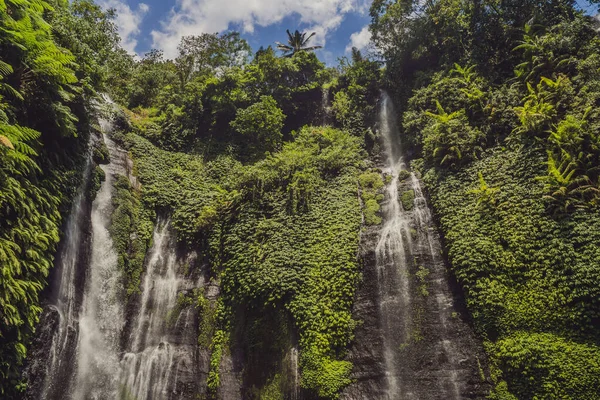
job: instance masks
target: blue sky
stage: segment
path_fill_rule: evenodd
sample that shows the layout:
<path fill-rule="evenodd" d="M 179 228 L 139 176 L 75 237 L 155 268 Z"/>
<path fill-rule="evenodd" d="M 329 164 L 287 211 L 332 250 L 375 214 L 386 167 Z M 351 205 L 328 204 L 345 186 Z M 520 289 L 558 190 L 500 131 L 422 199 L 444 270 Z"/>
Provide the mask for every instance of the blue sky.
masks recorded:
<path fill-rule="evenodd" d="M 238 30 L 255 50 L 262 46 L 267 46 L 277 41 L 285 41 L 286 37 L 285 29 L 317 32 L 313 44 L 324 45 L 324 49 L 318 51 L 318 56 L 329 65 L 335 65 L 338 57 L 343 56 L 353 45 L 363 49 L 368 46 L 370 37 L 367 27 L 369 22 L 368 10 L 372 0 L 96 0 L 103 6 L 117 9 L 117 23 L 123 40 L 122 45 L 130 52 L 141 55 L 153 48 L 163 49 L 167 57 L 175 57 L 177 44 L 181 36 L 197 34 L 204 32 L 221 32 L 225 30 Z M 586 0 L 578 0 L 578 4 L 592 13 L 594 10 Z"/>

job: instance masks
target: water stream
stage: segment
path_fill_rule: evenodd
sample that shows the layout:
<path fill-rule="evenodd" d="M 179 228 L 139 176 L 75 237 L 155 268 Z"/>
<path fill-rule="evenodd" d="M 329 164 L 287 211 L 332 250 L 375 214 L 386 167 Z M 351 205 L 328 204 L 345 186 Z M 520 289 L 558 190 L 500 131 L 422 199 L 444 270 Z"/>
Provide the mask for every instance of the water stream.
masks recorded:
<path fill-rule="evenodd" d="M 412 238 L 410 228 L 410 221 L 405 213 L 399 200 L 399 173 L 406 169 L 397 146 L 397 130 L 395 126 L 395 116 L 389 99 L 386 95 L 383 100 L 380 115 L 380 125 L 386 153 L 386 166 L 384 172 L 391 175 L 391 180 L 386 189 L 386 196 L 387 202 L 383 207 L 384 223 L 376 249 L 376 257 L 379 287 L 379 301 L 382 330 L 384 337 L 384 358 L 388 387 L 389 399 L 410 398 L 415 394 L 404 390 L 405 383 L 396 367 L 399 362 L 399 351 L 409 343 L 411 338 L 411 296 L 409 271 L 412 243 Z"/>
<path fill-rule="evenodd" d="M 120 334 L 125 322 L 121 276 L 118 266 L 118 258 L 109 231 L 111 220 L 113 183 L 117 175 L 127 175 L 126 163 L 123 159 L 123 155 L 112 140 L 104 136 L 111 160 L 109 164 L 101 166 L 106 176 L 97 194 L 92 206 L 91 222 L 92 226 L 92 248 L 90 265 L 86 281 L 82 307 L 79 319 L 79 338 L 77 346 L 77 371 L 72 392 L 72 399 L 115 399 L 117 395 L 118 381 L 115 373 L 119 367 L 119 344 Z"/>
<path fill-rule="evenodd" d="M 78 273 L 78 266 L 82 256 L 82 248 L 81 244 L 84 240 L 84 220 L 86 197 L 86 189 L 88 184 L 91 166 L 91 157 L 87 158 L 84 173 L 84 179 L 73 201 L 68 219 L 65 225 L 65 235 L 60 253 L 57 258 L 57 277 L 51 286 L 54 292 L 49 310 L 57 314 L 58 319 L 55 333 L 52 337 L 41 395 L 42 399 L 52 399 L 57 396 L 64 384 L 65 380 L 69 381 L 74 363 L 74 350 L 77 338 L 78 322 L 77 324 L 78 308 L 81 300 L 77 289 Z"/>
<path fill-rule="evenodd" d="M 91 205 L 87 191 L 93 163 L 89 158 L 85 173 L 86 180 L 79 190 L 64 228 L 65 233 L 53 278 L 48 305 L 41 319 L 38 336 L 32 350 L 36 357 L 25 373 L 31 384 L 25 397 L 29 400 L 131 400 L 195 399 L 199 392 L 197 346 L 198 313 L 194 303 L 195 289 L 204 286 L 204 274 L 196 265 L 196 255 L 193 251 L 179 254 L 175 236 L 170 230 L 168 220 L 159 220 L 156 225 L 151 248 L 147 254 L 140 294 L 127 299 L 124 292 L 122 274 L 110 232 L 113 210 L 114 184 L 118 176 L 126 176 L 134 188 L 139 189 L 139 183 L 130 174 L 132 162 L 126 153 L 106 134 L 112 131 L 111 121 L 100 118 L 101 138 L 108 150 L 110 163 L 100 166 L 106 175 Z M 107 97 L 105 103 L 113 104 Z M 124 337 L 130 331 L 130 338 Z"/>
<path fill-rule="evenodd" d="M 177 394 L 183 390 L 180 371 L 190 375 L 195 371 L 194 348 L 195 336 L 195 316 L 186 300 L 186 294 L 192 287 L 190 280 L 185 279 L 181 273 L 183 265 L 177 257 L 174 238 L 170 231 L 168 221 L 158 220 L 153 236 L 153 245 L 149 252 L 146 272 L 143 280 L 140 306 L 132 332 L 128 349 L 121 362 L 121 388 L 122 398 L 133 398 L 137 400 L 144 400 L 178 398 Z"/>
<path fill-rule="evenodd" d="M 390 400 L 417 399 L 461 399 L 469 378 L 473 374 L 472 363 L 465 363 L 474 356 L 467 353 L 474 350 L 465 342 L 472 336 L 461 337 L 461 332 L 469 330 L 457 315 L 445 263 L 441 253 L 442 247 L 420 181 L 416 175 L 409 171 L 402 157 L 402 150 L 399 145 L 399 132 L 395 123 L 396 117 L 390 98 L 385 94 L 382 100 L 379 123 L 386 156 L 384 173 L 391 177 L 386 189 L 386 201 L 382 208 L 384 222 L 376 248 L 375 255 L 378 280 L 380 322 L 383 339 L 383 359 L 385 366 L 386 398 Z M 414 194 L 412 202 L 404 207 L 400 197 L 407 192 Z"/>

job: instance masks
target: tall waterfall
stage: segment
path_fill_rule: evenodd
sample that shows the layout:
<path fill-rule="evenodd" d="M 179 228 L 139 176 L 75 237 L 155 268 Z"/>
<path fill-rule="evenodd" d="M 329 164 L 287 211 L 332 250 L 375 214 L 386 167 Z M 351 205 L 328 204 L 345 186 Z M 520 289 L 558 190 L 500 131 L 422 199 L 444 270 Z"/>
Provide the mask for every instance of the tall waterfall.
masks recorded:
<path fill-rule="evenodd" d="M 387 376 L 389 399 L 396 399 L 399 394 L 409 398 L 414 394 L 404 389 L 406 383 L 402 381 L 403 376 L 399 372 L 397 366 L 401 361 L 399 356 L 399 350 L 411 340 L 411 318 L 410 314 L 411 298 L 409 269 L 411 264 L 411 251 L 413 244 L 410 228 L 410 222 L 399 201 L 398 182 L 399 173 L 406 169 L 396 144 L 398 139 L 394 112 L 389 98 L 385 96 L 382 102 L 382 108 L 380 114 L 380 125 L 386 153 L 386 167 L 385 172 L 391 175 L 392 179 L 387 188 L 387 203 L 383 206 L 384 223 L 376 249 L 376 258 L 379 283 L 381 316 L 384 339 L 384 358 Z"/>
<path fill-rule="evenodd" d="M 112 211 L 113 184 L 118 174 L 126 176 L 129 168 L 127 156 L 105 133 L 112 129 L 108 120 L 101 120 L 102 140 L 107 146 L 110 158 L 109 164 L 101 166 L 105 174 L 105 179 L 91 204 L 87 195 L 92 164 L 89 159 L 84 175 L 86 180 L 75 197 L 70 214 L 65 225 L 65 233 L 53 275 L 49 305 L 42 316 L 35 344 L 32 349 L 34 355 L 27 373 L 30 383 L 26 398 L 31 399 L 57 400 L 70 399 L 116 399 L 118 394 L 118 377 L 120 353 L 120 339 L 125 321 L 121 276 L 118 266 L 117 257 L 109 231 Z"/>
<path fill-rule="evenodd" d="M 147 268 L 143 282 L 141 301 L 129 344 L 129 348 L 121 363 L 122 370 L 120 379 L 121 387 L 121 398 L 143 400 L 182 398 L 184 393 L 194 386 L 194 374 L 196 362 L 194 358 L 196 337 L 196 317 L 192 307 L 185 301 L 187 292 L 194 288 L 192 283 L 182 275 L 185 265 L 178 260 L 173 236 L 170 232 L 168 221 L 158 221 L 153 237 L 153 245 L 148 256 Z"/>
<path fill-rule="evenodd" d="M 419 178 L 413 173 L 409 172 L 402 158 L 399 142 L 399 132 L 395 124 L 396 117 L 390 97 L 383 95 L 379 120 L 386 158 L 384 172 L 392 178 L 386 188 L 386 201 L 382 208 L 384 220 L 375 251 L 379 308 L 387 399 L 392 400 L 415 399 L 462 399 L 473 390 L 473 383 L 477 384 L 479 376 L 477 353 L 480 353 L 472 332 L 457 311 L 445 263 L 442 254 L 442 248 Z M 401 201 L 401 197 L 408 192 L 408 200 Z"/>
<path fill-rule="evenodd" d="M 126 162 L 123 155 L 112 140 L 103 136 L 109 152 L 111 162 L 103 167 L 106 177 L 92 205 L 92 251 L 90 265 L 86 281 L 82 307 L 79 319 L 79 338 L 77 346 L 77 371 L 72 392 L 73 399 L 114 399 L 117 395 L 118 384 L 117 373 L 119 366 L 119 344 L 120 334 L 125 323 L 121 279 L 121 274 L 118 268 L 118 258 L 109 231 L 111 219 L 113 182 L 117 175 L 127 175 Z"/>
<path fill-rule="evenodd" d="M 26 396 L 27 400 L 140 400 L 195 399 L 202 389 L 198 380 L 200 361 L 197 354 L 198 316 L 195 300 L 204 287 L 205 270 L 196 264 L 195 252 L 178 254 L 176 241 L 167 221 L 159 220 L 154 231 L 153 244 L 147 255 L 140 295 L 126 299 L 118 258 L 110 233 L 113 210 L 114 183 L 119 175 L 128 177 L 134 189 L 139 186 L 134 177 L 130 176 L 131 160 L 106 134 L 113 130 L 109 120 L 100 120 L 102 135 L 100 139 L 107 145 L 110 163 L 101 167 L 106 175 L 92 203 L 87 195 L 89 185 L 85 181 L 75 199 L 65 227 L 66 231 L 53 276 L 49 303 L 42 317 L 32 352 L 34 356 L 26 373 L 30 383 Z M 91 155 L 84 175 L 88 181 L 91 174 Z"/>

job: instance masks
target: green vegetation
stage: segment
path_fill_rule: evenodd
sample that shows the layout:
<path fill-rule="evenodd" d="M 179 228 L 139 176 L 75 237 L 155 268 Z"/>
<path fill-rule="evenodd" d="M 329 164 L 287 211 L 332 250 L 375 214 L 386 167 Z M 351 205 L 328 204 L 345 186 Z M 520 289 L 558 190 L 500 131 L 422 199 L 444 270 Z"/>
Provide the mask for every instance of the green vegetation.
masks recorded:
<path fill-rule="evenodd" d="M 111 216 L 110 232 L 118 257 L 118 268 L 123 271 L 124 285 L 127 296 L 140 292 L 141 280 L 146 252 L 152 236 L 153 225 L 150 213 L 141 207 L 139 195 L 131 186 L 128 177 L 118 176 L 114 184 L 114 193 L 112 200 L 114 210 Z"/>
<path fill-rule="evenodd" d="M 377 214 L 380 210 L 380 202 L 384 199 L 384 195 L 380 193 L 380 192 L 384 185 L 380 172 L 367 172 L 359 175 L 359 183 L 361 191 L 361 195 L 364 219 L 366 225 L 380 225 L 383 219 Z"/>
<path fill-rule="evenodd" d="M 239 133 L 248 137 L 250 143 L 256 146 L 264 146 L 265 150 L 272 151 L 277 149 L 281 146 L 282 138 L 281 130 L 283 128 L 285 116 L 280 108 L 278 108 L 275 100 L 270 96 L 262 96 L 258 102 L 244 109 L 238 109 L 234 120 L 230 123 L 231 127 Z"/>
<path fill-rule="evenodd" d="M 405 211 L 409 211 L 413 209 L 414 207 L 415 194 L 414 190 L 410 189 L 412 190 L 407 190 L 402 192 L 400 196 L 400 198 L 403 208 Z"/>
<path fill-rule="evenodd" d="M 600 257 L 597 227 L 600 214 L 599 131 L 600 68 L 597 50 L 600 41 L 594 20 L 576 11 L 572 1 L 554 1 L 483 4 L 456 1 L 416 2 L 391 2 L 375 0 L 371 10 L 374 39 L 385 51 L 388 86 L 402 112 L 402 128 L 409 152 L 423 158 L 419 163 L 442 228 L 454 274 L 465 291 L 467 304 L 477 329 L 485 340 L 496 386 L 491 399 L 591 399 L 597 397 L 600 338 L 595 327 L 600 320 L 597 284 L 600 274 Z"/>
<path fill-rule="evenodd" d="M 271 46 L 253 53 L 237 32 L 183 37 L 173 61 L 155 49 L 136 61 L 120 48 L 112 11 L 104 12 L 90 0 L 0 0 L 0 385 L 0 397 L 13 398 L 25 388 L 19 373 L 41 310 L 39 296 L 45 286 L 59 239 L 59 228 L 80 183 L 90 181 L 85 193 L 92 198 L 106 177 L 98 164 L 108 163 L 108 150 L 100 142 L 89 149 L 96 92 L 105 89 L 121 106 L 113 118 L 118 131 L 113 136 L 132 155 L 139 186 L 122 177 L 115 179 L 111 233 L 118 254 L 126 294 L 137 294 L 156 215 L 167 215 L 181 245 L 197 251 L 220 293 L 216 299 L 198 291 L 181 296 L 176 309 L 195 305 L 199 312 L 198 344 L 211 352 L 208 391 L 214 398 L 220 388 L 223 357 L 240 348 L 246 358 L 242 381 L 253 398 L 285 399 L 291 387 L 289 361 L 291 348 L 299 350 L 300 385 L 313 397 L 335 399 L 350 382 L 351 363 L 344 358 L 356 324 L 350 313 L 361 271 L 357 257 L 361 226 L 381 224 L 382 187 L 392 181 L 372 164 L 379 154 L 376 116 L 381 87 L 387 88 L 398 110 L 404 148 L 418 177 L 423 177 L 440 223 L 453 273 L 465 292 L 467 306 L 488 353 L 495 387 L 491 399 L 593 399 L 600 384 L 600 337 L 594 327 L 600 323 L 600 127 L 600 39 L 594 21 L 575 10 L 573 1 L 469 2 L 456 0 L 408 1 L 375 0 L 371 7 L 373 41 L 381 49 L 386 67 L 355 50 L 335 68 L 327 68 L 306 45 L 313 35 L 289 32 L 283 58 Z M 413 210 L 415 193 L 407 188 L 410 171 L 399 173 L 400 199 L 405 210 Z M 416 273 L 421 295 L 428 296 L 428 270 L 421 266 Z M 330 126 L 322 127 L 325 111 L 320 106 L 325 95 L 331 104 Z M 420 341 L 423 333 L 415 329 L 410 340 Z M 83 181 L 81 171 L 90 171 L 89 181 Z"/>
<path fill-rule="evenodd" d="M 199 330 L 198 343 L 201 348 L 206 349 L 210 348 L 212 341 L 215 329 L 216 318 L 215 317 L 216 306 L 209 301 L 205 296 L 204 293 L 197 296 L 197 302 L 196 306 L 198 309 L 200 321 L 199 324 Z"/>
<path fill-rule="evenodd" d="M 324 397 L 334 397 L 349 381 L 350 363 L 339 360 L 352 335 L 354 325 L 350 311 L 359 271 L 356 257 L 361 216 L 357 193 L 361 160 L 360 139 L 332 128 L 305 127 L 299 132 L 293 142 L 284 143 L 281 151 L 272 154 L 250 166 L 243 167 L 231 157 L 223 156 L 204 163 L 198 156 L 160 150 L 144 139 L 132 133 L 120 138 L 136 160 L 136 170 L 142 185 L 142 200 L 147 209 L 171 210 L 172 223 L 179 236 L 191 243 L 204 243 L 215 275 L 220 279 L 223 293 L 216 313 L 205 297 L 199 296 L 198 306 L 201 310 L 200 343 L 212 350 L 209 389 L 214 393 L 219 385 L 220 362 L 223 352 L 234 345 L 232 334 L 236 328 L 235 311 L 240 307 L 282 307 L 292 319 L 300 337 L 302 378 L 302 385 Z M 133 205 L 126 178 L 114 200 L 124 207 Z M 372 173 L 369 178 L 362 174 L 361 182 L 374 190 L 383 186 L 379 173 Z M 276 330 L 261 339 L 275 334 Z"/>

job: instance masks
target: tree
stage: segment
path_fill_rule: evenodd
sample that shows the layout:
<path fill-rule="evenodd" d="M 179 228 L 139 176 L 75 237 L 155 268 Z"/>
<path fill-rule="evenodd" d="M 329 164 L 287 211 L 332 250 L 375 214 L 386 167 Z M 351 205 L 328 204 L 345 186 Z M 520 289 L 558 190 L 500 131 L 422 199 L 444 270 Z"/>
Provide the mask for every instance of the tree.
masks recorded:
<path fill-rule="evenodd" d="M 246 41 L 241 38 L 239 32 L 228 32 L 220 35 L 203 33 L 197 36 L 187 36 L 183 37 L 178 47 L 179 54 L 175 62 L 178 69 L 178 73 L 182 86 L 188 82 L 196 75 L 209 74 L 220 68 L 229 68 L 246 64 L 252 49 Z"/>
<path fill-rule="evenodd" d="M 289 30 L 286 30 L 288 37 L 288 44 L 283 44 L 279 42 L 275 42 L 278 49 L 284 52 L 284 57 L 290 57 L 294 55 L 299 52 L 312 51 L 322 48 L 322 46 L 315 46 L 307 47 L 308 43 L 311 39 L 311 38 L 317 34 L 314 32 L 309 35 L 311 36 L 306 37 L 307 33 L 300 33 L 297 29 L 292 36 Z"/>
<path fill-rule="evenodd" d="M 270 96 L 262 96 L 259 102 L 252 105 L 245 109 L 238 110 L 235 118 L 230 124 L 232 128 L 242 135 L 248 135 L 255 138 L 252 142 L 262 144 L 266 150 L 270 151 L 275 150 L 280 146 L 282 139 L 281 129 L 282 129 L 285 117 L 282 111 L 277 105 L 276 101 Z"/>
<path fill-rule="evenodd" d="M 133 108 L 140 106 L 145 107 L 152 106 L 160 92 L 166 85 L 175 85 L 177 81 L 176 71 L 176 66 L 169 60 L 164 60 L 163 53 L 161 50 L 151 50 L 149 53 L 145 54 L 144 58 L 136 64 L 133 74 L 128 86 L 129 96 L 128 107 Z"/>

